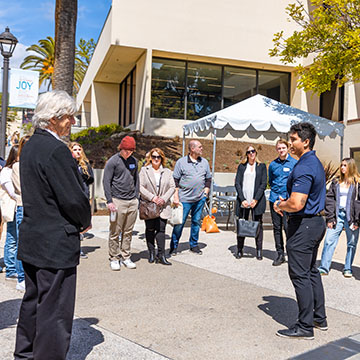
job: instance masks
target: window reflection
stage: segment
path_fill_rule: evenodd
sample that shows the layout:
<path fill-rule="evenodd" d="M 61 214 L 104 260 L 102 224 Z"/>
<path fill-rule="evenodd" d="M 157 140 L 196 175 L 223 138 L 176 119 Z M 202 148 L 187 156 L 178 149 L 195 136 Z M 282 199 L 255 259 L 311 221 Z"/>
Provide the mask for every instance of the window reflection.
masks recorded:
<path fill-rule="evenodd" d="M 152 81 L 151 104 L 151 117 L 165 118 L 184 119 L 185 78 L 185 61 L 181 61 L 164 59 L 154 59 L 152 65 Z"/>
<path fill-rule="evenodd" d="M 288 104 L 289 100 L 289 76 L 287 73 L 283 73 L 266 71 L 259 71 L 259 83 L 258 88 L 259 94 L 263 95 L 272 99 Z"/>
<path fill-rule="evenodd" d="M 221 108 L 221 96 L 222 92 L 221 73 L 221 66 L 212 65 L 188 62 L 187 81 L 187 119 L 196 119 L 214 112 Z"/>
<path fill-rule="evenodd" d="M 256 94 L 256 70 L 250 69 L 232 67 L 224 66 L 224 107 L 229 106 L 246 99 Z"/>

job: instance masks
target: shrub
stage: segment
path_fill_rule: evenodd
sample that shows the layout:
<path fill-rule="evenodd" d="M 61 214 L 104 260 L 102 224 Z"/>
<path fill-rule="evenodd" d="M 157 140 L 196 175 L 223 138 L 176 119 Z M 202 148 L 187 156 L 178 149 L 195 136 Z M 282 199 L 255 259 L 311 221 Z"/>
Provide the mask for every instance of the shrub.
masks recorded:
<path fill-rule="evenodd" d="M 121 126 L 113 123 L 114 124 L 109 124 L 103 125 L 96 127 L 90 127 L 79 132 L 71 134 L 70 139 L 72 141 L 76 141 L 84 145 L 94 143 L 100 141 L 102 141 L 110 136 L 115 133 L 128 132 L 131 130 Z"/>

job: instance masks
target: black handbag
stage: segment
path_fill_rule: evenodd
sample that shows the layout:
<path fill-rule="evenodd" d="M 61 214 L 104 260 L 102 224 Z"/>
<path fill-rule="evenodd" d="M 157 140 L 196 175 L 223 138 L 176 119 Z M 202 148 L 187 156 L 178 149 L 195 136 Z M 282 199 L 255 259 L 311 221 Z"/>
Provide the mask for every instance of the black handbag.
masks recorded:
<path fill-rule="evenodd" d="M 237 219 L 237 236 L 240 237 L 249 237 L 256 238 L 260 230 L 260 225 L 259 221 L 255 221 L 254 218 L 254 210 L 252 209 L 249 211 L 253 214 L 252 215 L 253 220 L 246 220 L 242 218 Z"/>
<path fill-rule="evenodd" d="M 360 222 L 360 205 L 359 194 L 358 190 L 359 184 L 357 183 L 355 183 L 355 197 L 353 206 L 354 208 L 354 217 L 356 222 Z"/>

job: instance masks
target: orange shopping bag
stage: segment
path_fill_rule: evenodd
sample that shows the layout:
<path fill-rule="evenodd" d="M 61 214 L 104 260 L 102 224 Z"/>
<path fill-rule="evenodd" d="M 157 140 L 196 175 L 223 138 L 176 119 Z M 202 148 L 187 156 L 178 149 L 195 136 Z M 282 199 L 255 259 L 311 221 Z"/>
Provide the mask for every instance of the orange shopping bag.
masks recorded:
<path fill-rule="evenodd" d="M 206 227 L 206 233 L 216 233 L 220 232 L 217 225 L 215 221 L 215 217 L 213 216 L 212 216 L 207 220 Z"/>
<path fill-rule="evenodd" d="M 208 216 L 207 214 L 203 219 L 201 229 L 202 231 L 206 231 L 206 228 L 207 222 L 210 218 L 209 214 Z"/>

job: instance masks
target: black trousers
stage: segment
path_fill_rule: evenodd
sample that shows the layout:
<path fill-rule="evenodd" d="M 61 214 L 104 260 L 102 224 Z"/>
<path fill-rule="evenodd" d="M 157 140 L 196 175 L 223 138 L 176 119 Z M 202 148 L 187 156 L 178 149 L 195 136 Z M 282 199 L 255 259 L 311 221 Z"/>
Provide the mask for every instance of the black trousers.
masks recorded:
<path fill-rule="evenodd" d="M 274 209 L 274 204 L 273 202 L 269 202 L 273 227 L 273 231 L 275 242 L 276 252 L 277 250 L 278 255 L 284 255 L 284 249 L 283 228 L 287 237 L 287 213 L 285 213 L 285 211 L 283 216 L 279 215 Z"/>
<path fill-rule="evenodd" d="M 165 252 L 165 228 L 168 221 L 159 217 L 154 219 L 149 220 L 145 220 L 146 231 L 145 232 L 146 240 L 149 252 L 155 251 L 155 238 L 157 243 L 158 249 L 158 254 L 161 255 Z"/>
<path fill-rule="evenodd" d="M 288 237 L 286 246 L 288 258 L 288 265 L 289 275 L 295 289 L 298 306 L 298 325 L 305 330 L 312 330 L 314 320 L 320 322 L 326 319 L 324 293 L 321 277 L 316 265 L 316 261 L 319 245 L 325 233 L 326 227 L 324 219 L 320 216 L 316 216 L 308 218 L 294 217 L 289 216 L 288 225 Z"/>
<path fill-rule="evenodd" d="M 255 221 L 259 221 L 259 231 L 258 235 L 255 239 L 256 247 L 257 250 L 262 250 L 263 244 L 263 229 L 262 214 L 260 215 L 254 215 L 254 219 Z M 247 220 L 249 219 L 250 211 L 250 209 L 246 208 L 241 208 L 240 211 L 239 218 L 243 218 Z M 243 249 L 245 237 L 237 237 L 237 246 L 239 251 Z"/>
<path fill-rule="evenodd" d="M 25 277 L 26 291 L 24 295 L 20 310 L 16 336 L 15 359 L 54 360 L 65 360 L 69 347 L 73 320 L 75 300 L 76 278 L 76 267 L 58 270 L 54 269 L 41 269 L 29 264 L 23 262 Z"/>

